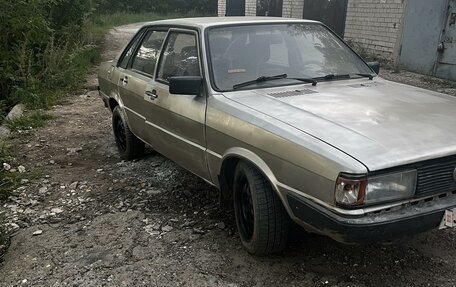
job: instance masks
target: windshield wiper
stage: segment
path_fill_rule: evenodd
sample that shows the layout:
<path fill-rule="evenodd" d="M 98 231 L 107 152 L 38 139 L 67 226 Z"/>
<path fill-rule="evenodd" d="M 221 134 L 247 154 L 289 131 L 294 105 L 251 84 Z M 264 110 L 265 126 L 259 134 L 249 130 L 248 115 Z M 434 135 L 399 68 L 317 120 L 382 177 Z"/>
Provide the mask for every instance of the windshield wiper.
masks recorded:
<path fill-rule="evenodd" d="M 351 78 L 350 74 L 326 74 L 328 75 L 312 78 L 315 79 L 325 80 L 342 79 L 349 79 Z M 356 75 L 361 77 L 365 77 L 370 79 L 368 80 L 373 80 L 374 75 L 366 73 L 357 73 L 353 75 Z"/>
<path fill-rule="evenodd" d="M 287 78 L 287 74 L 278 74 L 280 75 L 270 76 L 261 76 L 253 80 L 248 81 L 233 85 L 233 89 L 236 89 L 254 84 L 262 82 L 264 82 L 277 79 L 282 79 Z"/>
<path fill-rule="evenodd" d="M 318 82 L 316 79 L 312 78 L 287 78 L 290 79 L 296 80 L 308 83 L 310 83 L 313 85 L 311 86 L 316 86 Z"/>
<path fill-rule="evenodd" d="M 288 74 L 279 74 L 281 75 L 269 76 L 261 76 L 254 80 L 249 81 L 237 84 L 233 86 L 233 89 L 237 89 L 243 87 L 254 84 L 271 80 L 282 79 L 289 79 L 296 80 L 308 83 L 312 83 L 313 87 L 317 85 L 317 81 L 315 79 L 309 78 L 288 78 Z"/>
<path fill-rule="evenodd" d="M 355 74 L 355 75 L 363 77 L 369 78 L 369 80 L 373 80 L 374 76 L 373 74 L 363 73 L 359 73 Z"/>
<path fill-rule="evenodd" d="M 317 77 L 311 78 L 316 80 L 318 79 L 321 80 L 330 80 L 344 78 L 350 79 L 350 75 L 348 74 L 328 74 L 324 76 Z"/>

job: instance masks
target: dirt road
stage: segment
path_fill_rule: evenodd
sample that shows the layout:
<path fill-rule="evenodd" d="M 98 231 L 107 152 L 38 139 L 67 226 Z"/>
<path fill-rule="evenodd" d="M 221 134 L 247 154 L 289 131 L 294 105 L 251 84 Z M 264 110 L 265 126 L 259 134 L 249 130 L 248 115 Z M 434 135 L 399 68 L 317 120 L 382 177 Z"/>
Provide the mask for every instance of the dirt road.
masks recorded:
<path fill-rule="evenodd" d="M 45 128 L 17 135 L 14 141 L 22 152 L 10 165 L 24 165 L 27 171 L 40 169 L 44 171 L 42 178 L 24 181 L 17 195 L 0 204 L 15 232 L 9 250 L 0 266 L 0 286 L 456 286 L 456 232 L 452 230 L 434 231 L 386 245 L 352 246 L 341 245 L 329 239 L 296 231 L 288 248 L 282 255 L 265 258 L 251 257 L 241 247 L 231 213 L 219 210 L 216 191 L 212 187 L 163 157 L 150 151 L 143 159 L 135 162 L 123 162 L 118 157 L 110 127 L 110 115 L 94 91 L 84 95 L 71 97 L 65 105 L 55 107 L 51 112 L 57 117 Z M 107 39 L 105 58 L 112 58 L 138 26 L 131 25 L 114 29 Z M 434 89 L 447 89 L 434 83 Z M 88 81 L 93 85 L 95 76 Z"/>

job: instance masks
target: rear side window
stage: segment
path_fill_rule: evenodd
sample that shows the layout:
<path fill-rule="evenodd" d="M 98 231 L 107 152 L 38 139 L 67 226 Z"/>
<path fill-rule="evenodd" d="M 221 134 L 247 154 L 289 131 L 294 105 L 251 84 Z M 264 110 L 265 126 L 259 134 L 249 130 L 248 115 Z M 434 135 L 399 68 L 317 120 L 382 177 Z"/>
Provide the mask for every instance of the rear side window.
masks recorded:
<path fill-rule="evenodd" d="M 156 63 L 160 54 L 160 50 L 167 33 L 166 31 L 148 31 L 143 40 L 133 59 L 131 69 L 144 73 L 148 75 L 153 75 L 155 70 Z"/>
<path fill-rule="evenodd" d="M 122 56 L 122 57 L 119 62 L 119 67 L 126 69 L 129 61 L 133 54 L 135 50 L 135 49 L 139 42 L 143 33 L 139 33 L 141 34 L 137 34 L 133 41 L 130 44 L 127 48 L 127 50 Z"/>
<path fill-rule="evenodd" d="M 169 79 L 174 76 L 200 76 L 200 68 L 197 45 L 196 35 L 192 33 L 176 32 L 170 32 L 163 51 L 158 70 L 157 78 L 165 82 L 169 82 Z"/>

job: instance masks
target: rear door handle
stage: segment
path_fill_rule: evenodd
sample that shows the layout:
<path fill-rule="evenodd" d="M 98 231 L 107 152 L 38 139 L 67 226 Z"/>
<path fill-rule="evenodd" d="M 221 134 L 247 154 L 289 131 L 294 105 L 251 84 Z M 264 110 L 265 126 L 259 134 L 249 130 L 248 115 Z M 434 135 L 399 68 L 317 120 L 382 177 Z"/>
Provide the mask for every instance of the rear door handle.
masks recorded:
<path fill-rule="evenodd" d="M 158 96 L 156 93 L 156 90 L 155 89 L 151 91 L 146 91 L 145 94 L 153 100 L 159 97 Z"/>
<path fill-rule="evenodd" d="M 128 78 L 126 75 L 125 77 L 120 79 L 120 80 L 124 86 L 128 84 Z"/>

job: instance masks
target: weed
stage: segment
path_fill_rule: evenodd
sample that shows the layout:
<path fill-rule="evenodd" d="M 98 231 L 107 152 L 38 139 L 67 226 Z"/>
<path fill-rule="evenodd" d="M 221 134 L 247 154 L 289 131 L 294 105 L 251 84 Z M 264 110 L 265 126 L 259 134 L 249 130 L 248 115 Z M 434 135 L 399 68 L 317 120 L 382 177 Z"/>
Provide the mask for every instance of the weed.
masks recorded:
<path fill-rule="evenodd" d="M 39 178 L 43 174 L 44 170 L 40 168 L 36 168 L 32 170 L 25 173 L 16 172 L 12 172 L 8 171 L 3 168 L 3 163 L 10 163 L 15 160 L 12 155 L 18 154 L 18 150 L 15 149 L 17 145 L 12 142 L 2 142 L 0 145 L 0 200 L 6 199 L 13 194 L 13 190 L 17 188 L 21 183 L 22 179 L 26 179 L 30 180 Z"/>
<path fill-rule="evenodd" d="M 11 190 L 9 189 L 13 186 L 13 182 L 9 177 L 9 172 L 4 169 L 3 167 L 3 163 L 8 163 L 11 159 L 11 155 L 13 146 L 9 144 L 6 142 L 2 142 L 0 146 L 0 200 L 5 199 L 10 195 L 11 195 Z"/>
<path fill-rule="evenodd" d="M 45 125 L 47 121 L 52 119 L 55 117 L 53 116 L 40 110 L 37 110 L 33 111 L 29 114 L 15 120 L 7 122 L 8 127 L 12 130 L 23 130 L 35 128 L 42 127 Z"/>
<path fill-rule="evenodd" d="M 379 60 L 378 56 L 372 53 L 371 53 L 364 47 L 360 44 L 351 40 L 346 40 L 347 44 L 360 56 L 367 62 L 372 61 L 377 61 Z"/>
<path fill-rule="evenodd" d="M 8 236 L 5 224 L 5 220 L 3 216 L 0 213 L 0 259 L 2 255 L 6 248 L 4 247 L 7 245 L 8 241 Z"/>

